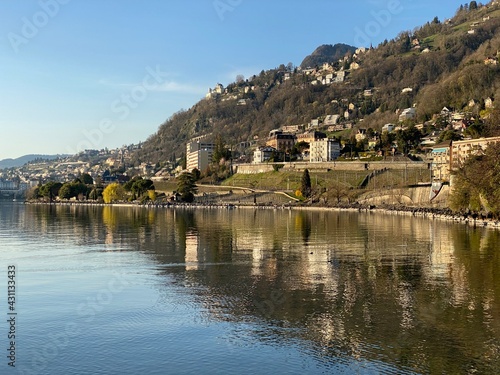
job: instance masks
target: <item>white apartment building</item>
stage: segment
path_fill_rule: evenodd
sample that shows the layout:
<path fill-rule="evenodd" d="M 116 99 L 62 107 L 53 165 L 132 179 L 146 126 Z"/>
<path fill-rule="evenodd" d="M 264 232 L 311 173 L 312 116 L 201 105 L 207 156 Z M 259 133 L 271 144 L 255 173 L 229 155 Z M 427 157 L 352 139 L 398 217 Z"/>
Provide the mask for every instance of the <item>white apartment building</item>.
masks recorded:
<path fill-rule="evenodd" d="M 196 168 L 201 171 L 205 171 L 212 161 L 212 157 L 215 146 L 215 144 L 204 139 L 204 137 L 199 137 L 201 138 L 196 138 L 187 143 L 186 150 L 186 168 L 189 172 Z"/>
<path fill-rule="evenodd" d="M 340 156 L 341 147 L 339 142 L 337 140 L 329 138 L 317 140 L 310 143 L 310 162 L 327 162 L 335 160 Z"/>

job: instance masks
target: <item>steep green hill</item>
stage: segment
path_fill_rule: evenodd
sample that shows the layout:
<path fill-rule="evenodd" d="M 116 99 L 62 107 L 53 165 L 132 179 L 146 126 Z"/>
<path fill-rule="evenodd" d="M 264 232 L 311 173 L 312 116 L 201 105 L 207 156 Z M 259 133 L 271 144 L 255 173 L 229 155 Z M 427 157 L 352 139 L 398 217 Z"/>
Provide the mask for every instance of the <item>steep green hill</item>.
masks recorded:
<path fill-rule="evenodd" d="M 220 95 L 214 94 L 212 98 L 202 100 L 188 110 L 177 113 L 160 126 L 156 134 L 149 137 L 135 157 L 137 161 L 157 162 L 179 158 L 185 151 L 185 144 L 190 138 L 207 134 L 220 134 L 229 146 L 242 145 L 241 151 L 251 142 L 262 143 L 270 130 L 287 125 L 307 124 L 313 119 L 323 119 L 328 115 L 341 115 L 339 120 L 379 130 L 387 122 L 397 122 L 399 110 L 416 105 L 419 122 L 429 120 L 445 106 L 459 110 L 465 109 L 477 117 L 485 107 L 485 99 L 500 100 L 500 65 L 498 61 L 500 46 L 500 5 L 493 3 L 473 9 L 461 7 L 453 18 L 444 22 L 435 19 L 410 33 L 403 32 L 391 41 L 385 41 L 376 47 L 354 56 L 350 46 L 321 46 L 310 56 L 326 56 L 332 52 L 329 71 L 321 71 L 321 67 L 313 71 L 282 65 L 240 82 L 231 83 Z M 344 47 L 348 49 L 348 60 L 340 62 L 336 53 L 341 54 Z M 331 83 L 326 80 L 343 75 L 347 78 Z"/>

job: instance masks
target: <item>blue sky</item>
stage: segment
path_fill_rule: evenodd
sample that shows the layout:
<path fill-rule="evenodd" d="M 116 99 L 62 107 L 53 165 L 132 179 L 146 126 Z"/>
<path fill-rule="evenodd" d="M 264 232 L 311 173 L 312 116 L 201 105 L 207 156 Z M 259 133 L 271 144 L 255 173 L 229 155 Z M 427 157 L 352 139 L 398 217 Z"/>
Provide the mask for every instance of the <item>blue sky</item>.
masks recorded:
<path fill-rule="evenodd" d="M 442 20 L 453 16 L 462 1 L 358 0 L 347 1 L 319 0 L 302 1 L 240 0 L 0 0 L 0 160 L 32 153 L 52 154 L 77 152 L 85 148 L 113 148 L 145 140 L 171 115 L 182 108 L 187 109 L 203 98 L 208 89 L 219 82 L 226 85 L 242 74 L 246 77 L 290 62 L 297 65 L 320 44 L 344 43 L 357 46 L 371 43 L 375 46 L 385 39 L 392 39 L 404 30 L 411 30 L 437 16 Z"/>

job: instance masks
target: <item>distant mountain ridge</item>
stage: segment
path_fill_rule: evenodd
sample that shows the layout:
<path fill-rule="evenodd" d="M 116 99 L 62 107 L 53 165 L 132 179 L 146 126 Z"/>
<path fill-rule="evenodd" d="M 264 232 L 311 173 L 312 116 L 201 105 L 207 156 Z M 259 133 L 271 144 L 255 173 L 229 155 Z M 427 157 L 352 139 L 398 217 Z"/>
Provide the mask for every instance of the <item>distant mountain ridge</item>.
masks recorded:
<path fill-rule="evenodd" d="M 300 66 L 304 69 L 310 67 L 314 67 L 323 65 L 325 63 L 331 63 L 332 61 L 336 61 L 343 58 L 348 54 L 352 54 L 356 51 L 356 47 L 351 46 L 346 44 L 339 43 L 334 45 L 322 45 L 317 48 L 313 53 L 305 58 L 302 62 Z"/>
<path fill-rule="evenodd" d="M 11 158 L 0 160 L 0 169 L 10 168 L 23 166 L 24 164 L 28 163 L 37 159 L 52 160 L 60 158 L 66 155 L 50 155 L 32 154 L 28 154 L 30 155 L 25 155 L 18 158 L 13 159 Z"/>

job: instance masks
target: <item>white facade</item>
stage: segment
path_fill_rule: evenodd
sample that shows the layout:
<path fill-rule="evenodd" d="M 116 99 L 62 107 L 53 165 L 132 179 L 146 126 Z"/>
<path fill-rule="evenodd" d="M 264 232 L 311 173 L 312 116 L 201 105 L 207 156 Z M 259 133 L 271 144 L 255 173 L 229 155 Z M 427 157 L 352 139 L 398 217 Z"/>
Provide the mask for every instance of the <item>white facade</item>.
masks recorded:
<path fill-rule="evenodd" d="M 19 183 L 14 181 L 8 180 L 0 180 L 0 189 L 3 190 L 18 190 L 19 186 Z"/>
<path fill-rule="evenodd" d="M 382 128 L 382 132 L 386 132 L 390 133 L 395 130 L 395 125 L 390 123 L 385 125 Z"/>
<path fill-rule="evenodd" d="M 276 149 L 268 146 L 269 147 L 260 147 L 254 151 L 253 159 L 253 163 L 256 164 L 262 163 L 268 161 L 271 157 L 272 153 L 276 151 Z"/>
<path fill-rule="evenodd" d="M 186 154 L 187 163 L 186 164 L 186 168 L 189 172 L 196 168 L 201 171 L 204 171 L 210 164 L 212 160 L 212 157 L 215 146 L 213 143 L 204 141 L 197 139 L 187 143 Z"/>
<path fill-rule="evenodd" d="M 328 115 L 325 117 L 324 124 L 327 125 L 335 125 L 339 122 L 340 116 L 341 115 Z"/>
<path fill-rule="evenodd" d="M 340 151 L 341 149 L 340 144 L 337 140 L 333 139 L 322 139 L 310 143 L 310 162 L 327 162 L 335 160 L 340 156 Z"/>
<path fill-rule="evenodd" d="M 406 121 L 407 120 L 411 120 L 416 118 L 416 112 L 415 108 L 408 108 L 404 110 L 403 111 L 399 117 L 399 121 L 402 122 Z"/>

